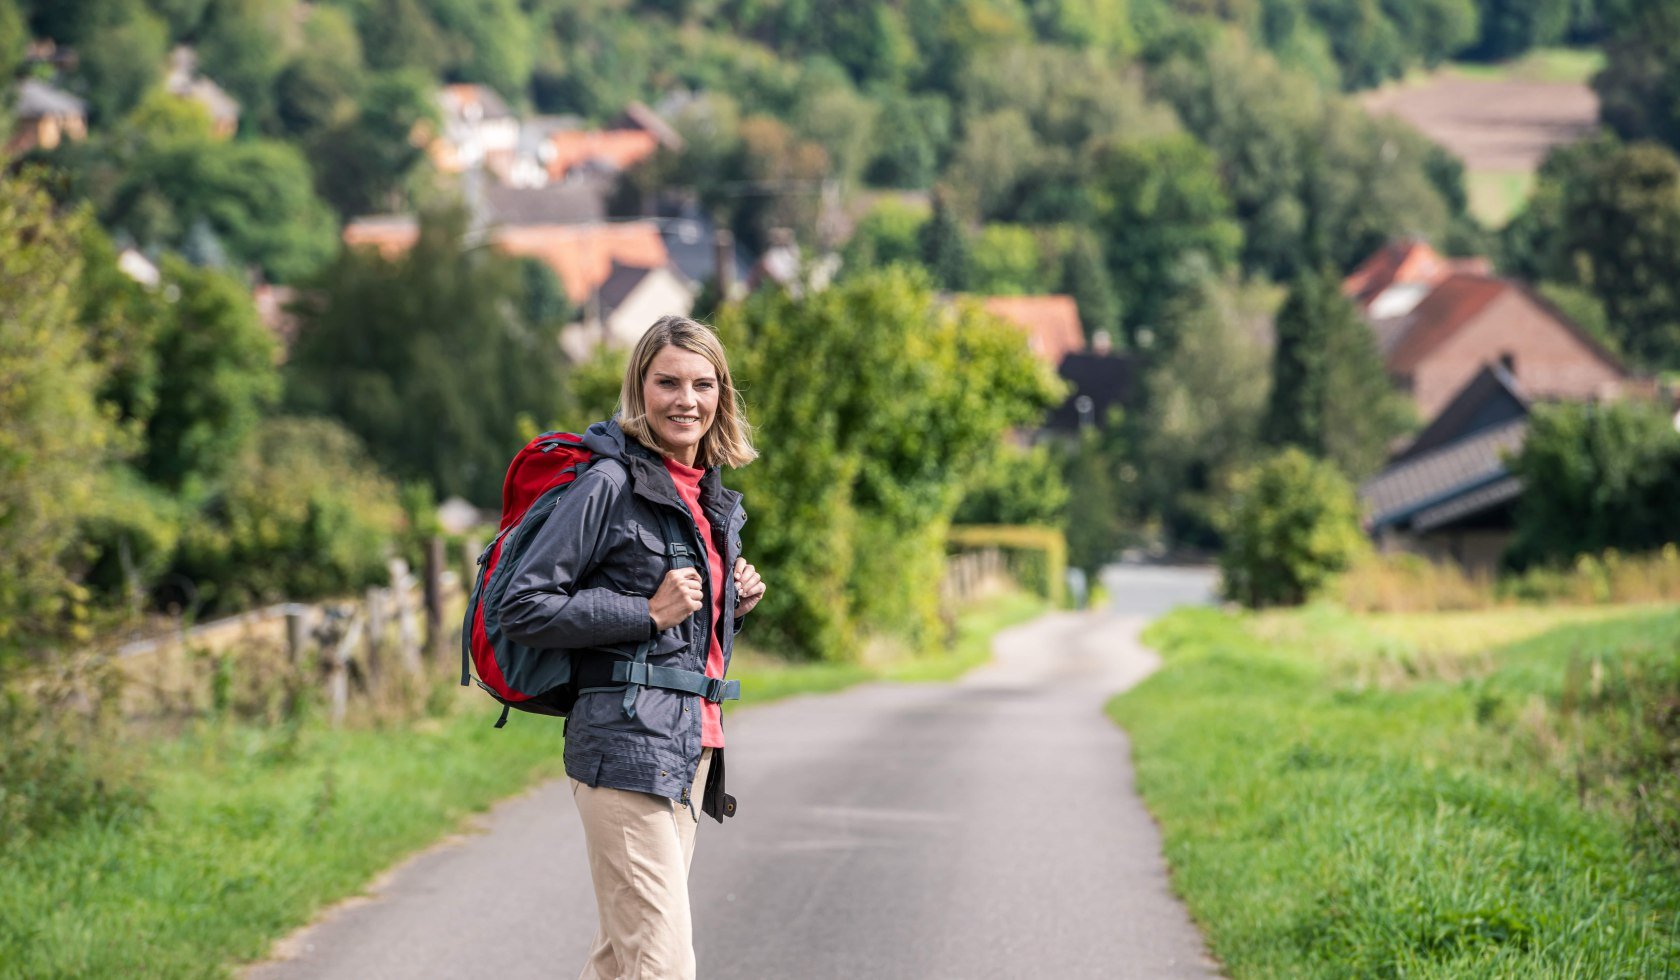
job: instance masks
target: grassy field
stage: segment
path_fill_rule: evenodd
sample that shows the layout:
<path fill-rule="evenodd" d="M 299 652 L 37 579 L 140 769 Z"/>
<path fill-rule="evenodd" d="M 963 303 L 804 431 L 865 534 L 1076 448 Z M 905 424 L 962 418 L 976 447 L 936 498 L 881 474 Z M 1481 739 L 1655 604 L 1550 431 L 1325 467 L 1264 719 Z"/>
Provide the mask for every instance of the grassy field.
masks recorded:
<path fill-rule="evenodd" d="M 1486 81 L 1588 84 L 1605 65 L 1605 56 L 1600 48 L 1542 48 L 1530 51 L 1520 58 L 1500 63 L 1454 62 L 1446 70 L 1468 77 Z"/>
<path fill-rule="evenodd" d="M 470 815 L 536 781 L 562 774 L 560 725 L 551 719 L 517 715 L 500 731 L 491 727 L 497 711 L 482 693 L 460 691 L 440 700 L 440 716 L 406 726 L 336 732 L 314 723 L 281 730 L 206 723 L 183 737 L 131 750 L 148 786 L 148 806 L 75 825 L 21 848 L 0 847 L 0 977 L 195 977 L 224 975 L 239 962 L 262 958 L 275 938 L 308 921 L 320 907 L 359 891 L 382 869 L 461 826 Z M 745 655 L 738 671 L 749 704 L 876 679 L 942 679 L 985 660 L 993 632 L 1043 612 L 1041 601 L 1012 593 L 958 618 L 958 639 L 948 654 L 871 670 L 841 665 L 790 666 Z"/>
<path fill-rule="evenodd" d="M 1357 617 L 1330 607 L 1256 616 L 1183 610 L 1156 624 L 1146 638 L 1165 656 L 1165 669 L 1109 709 L 1133 737 L 1140 791 L 1163 826 L 1174 881 L 1232 977 L 1653 977 L 1680 973 L 1680 613 L 1674 606 L 1610 610 L 1499 609 L 1491 612 Z"/>

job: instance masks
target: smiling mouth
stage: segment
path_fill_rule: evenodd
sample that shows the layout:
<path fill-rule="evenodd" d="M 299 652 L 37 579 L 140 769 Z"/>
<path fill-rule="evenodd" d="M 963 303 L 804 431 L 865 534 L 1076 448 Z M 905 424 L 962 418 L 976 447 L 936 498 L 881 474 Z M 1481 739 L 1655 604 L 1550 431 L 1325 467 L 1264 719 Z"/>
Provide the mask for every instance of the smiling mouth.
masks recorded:
<path fill-rule="evenodd" d="M 698 416 L 669 416 L 668 419 L 674 423 L 680 425 L 688 425 L 697 424 L 700 420 Z"/>

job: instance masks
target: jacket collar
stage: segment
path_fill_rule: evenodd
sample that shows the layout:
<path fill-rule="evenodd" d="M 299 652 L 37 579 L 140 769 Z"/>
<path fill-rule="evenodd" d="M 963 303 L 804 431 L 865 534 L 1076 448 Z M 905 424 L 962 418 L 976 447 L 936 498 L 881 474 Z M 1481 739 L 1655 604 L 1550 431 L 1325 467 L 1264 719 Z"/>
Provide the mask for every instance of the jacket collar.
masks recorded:
<path fill-rule="evenodd" d="M 616 418 L 591 425 L 583 435 L 584 443 L 594 453 L 619 460 L 630 473 L 633 491 L 638 496 L 653 503 L 675 508 L 686 514 L 687 507 L 678 494 L 674 482 L 659 453 L 624 433 Z M 707 467 L 701 482 L 701 505 L 710 523 L 721 529 L 735 514 L 742 495 L 723 487 L 719 467 Z"/>

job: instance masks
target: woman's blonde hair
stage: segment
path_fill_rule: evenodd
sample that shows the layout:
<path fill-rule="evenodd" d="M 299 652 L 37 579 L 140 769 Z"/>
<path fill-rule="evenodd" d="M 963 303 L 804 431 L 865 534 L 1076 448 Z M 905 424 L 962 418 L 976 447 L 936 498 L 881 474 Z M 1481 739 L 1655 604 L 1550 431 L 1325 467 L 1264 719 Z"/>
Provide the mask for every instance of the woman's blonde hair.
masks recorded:
<path fill-rule="evenodd" d="M 653 449 L 670 455 L 647 423 L 643 385 L 653 360 L 666 346 L 675 346 L 705 357 L 715 370 L 719 387 L 718 404 L 713 423 L 701 439 L 696 458 L 697 465 L 704 469 L 719 466 L 741 467 L 758 456 L 751 442 L 751 427 L 742 411 L 739 395 L 734 387 L 726 355 L 719 338 L 709 327 L 683 316 L 667 315 L 656 321 L 644 334 L 632 352 L 621 389 L 619 412 L 619 423 L 624 432 Z"/>

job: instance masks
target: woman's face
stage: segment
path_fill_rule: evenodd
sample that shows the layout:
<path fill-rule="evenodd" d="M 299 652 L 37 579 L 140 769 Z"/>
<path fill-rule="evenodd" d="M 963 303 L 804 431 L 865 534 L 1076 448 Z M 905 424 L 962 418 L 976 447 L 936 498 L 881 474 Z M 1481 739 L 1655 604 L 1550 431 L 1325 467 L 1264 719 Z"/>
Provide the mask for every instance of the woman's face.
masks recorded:
<path fill-rule="evenodd" d="M 719 396 L 719 384 L 716 371 L 706 357 L 680 347 L 668 345 L 656 352 L 643 379 L 642 392 L 647 414 L 647 425 L 674 459 L 688 466 L 694 466 L 701 440 L 714 422 Z"/>

